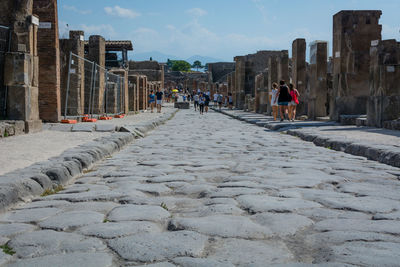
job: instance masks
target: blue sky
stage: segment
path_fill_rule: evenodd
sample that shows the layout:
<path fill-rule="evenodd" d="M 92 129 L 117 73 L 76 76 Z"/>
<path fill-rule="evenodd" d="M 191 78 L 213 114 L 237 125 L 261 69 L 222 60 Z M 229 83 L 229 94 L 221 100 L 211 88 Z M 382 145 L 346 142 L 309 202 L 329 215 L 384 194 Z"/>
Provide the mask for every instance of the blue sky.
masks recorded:
<path fill-rule="evenodd" d="M 317 40 L 328 40 L 331 44 L 332 36 L 332 16 L 341 10 L 358 9 L 379 9 L 383 11 L 380 22 L 383 27 L 383 39 L 395 38 L 400 41 L 400 21 L 398 13 L 400 9 L 400 0 L 204 0 L 200 1 L 187 0 L 58 0 L 59 14 L 59 24 L 61 37 L 65 37 L 68 29 L 85 31 L 86 39 L 89 35 L 96 34 L 102 35 L 107 39 L 115 39 L 132 40 L 135 50 L 133 54 L 154 51 L 177 56 L 184 59 L 194 55 L 208 56 L 226 61 L 233 61 L 233 56 L 254 53 L 258 50 L 277 50 L 290 49 L 292 41 L 296 38 L 306 38 L 307 43 Z"/>

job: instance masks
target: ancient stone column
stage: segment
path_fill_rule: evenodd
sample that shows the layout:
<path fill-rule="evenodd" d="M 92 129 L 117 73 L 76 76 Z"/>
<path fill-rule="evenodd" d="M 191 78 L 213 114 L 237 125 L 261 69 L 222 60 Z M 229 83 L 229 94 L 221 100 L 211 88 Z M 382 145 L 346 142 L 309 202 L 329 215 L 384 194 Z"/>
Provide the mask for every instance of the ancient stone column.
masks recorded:
<path fill-rule="evenodd" d="M 316 119 L 316 117 L 322 117 L 327 116 L 327 106 L 328 108 L 327 97 L 328 92 L 327 89 L 327 42 L 323 41 L 314 41 L 310 46 L 310 90 L 308 98 L 308 119 Z"/>
<path fill-rule="evenodd" d="M 120 81 L 122 84 L 121 100 L 120 102 L 121 106 L 120 109 L 122 113 L 128 114 L 129 110 L 129 97 L 128 78 L 128 70 L 124 69 L 112 69 L 110 72 L 114 74 L 118 75 L 121 77 Z"/>
<path fill-rule="evenodd" d="M 367 109 L 367 125 L 375 127 L 396 128 L 391 126 L 392 121 L 400 118 L 400 43 L 393 39 L 391 40 L 385 40 L 373 45 L 370 52 L 370 74 L 369 78 L 370 92 Z"/>
<path fill-rule="evenodd" d="M 85 95 L 85 63 L 83 59 L 84 57 L 84 31 L 70 31 L 70 39 L 60 39 L 60 65 L 61 103 L 61 111 L 62 115 L 75 116 L 83 115 L 84 111 Z M 68 93 L 67 114 L 65 114 L 65 107 L 67 94 L 68 76 L 70 80 Z M 71 58 L 71 71 L 69 75 L 70 57 L 70 53 L 74 54 Z"/>
<path fill-rule="evenodd" d="M 382 13 L 380 10 L 365 10 L 361 11 L 342 11 L 334 15 L 333 20 L 333 92 L 330 107 L 330 117 L 335 120 L 339 120 L 340 115 L 351 115 L 366 114 L 367 100 L 369 96 L 369 67 L 370 57 L 369 53 L 371 45 L 381 40 L 381 25 L 379 25 L 379 19 Z"/>
<path fill-rule="evenodd" d="M 280 56 L 277 57 L 277 61 L 278 67 L 277 65 L 278 71 L 278 80 L 285 80 L 288 85 L 289 83 L 289 65 L 288 50 L 282 50 Z"/>
<path fill-rule="evenodd" d="M 139 110 L 145 110 L 146 108 L 146 102 L 145 104 L 146 95 L 145 97 L 147 85 L 145 78 L 145 76 L 140 76 L 139 79 Z"/>
<path fill-rule="evenodd" d="M 38 47 L 38 54 L 40 62 L 39 79 L 39 106 L 40 118 L 45 121 L 54 122 L 58 122 L 61 117 L 60 79 L 60 66 L 59 43 L 58 18 L 57 7 L 57 0 L 33 0 L 33 13 L 40 18 L 37 43 Z"/>
<path fill-rule="evenodd" d="M 243 109 L 245 102 L 245 57 L 241 56 L 239 56 L 234 58 L 235 62 L 236 62 L 235 75 L 235 81 L 236 79 L 235 86 L 236 90 L 235 107 L 239 109 Z"/>
<path fill-rule="evenodd" d="M 96 75 L 95 82 L 93 87 L 92 96 L 92 103 L 93 107 L 92 109 L 94 114 L 101 114 L 103 111 L 104 101 L 105 79 L 105 39 L 101 36 L 95 35 L 89 37 L 89 52 L 87 56 L 87 60 L 94 62 L 99 66 L 96 69 Z M 85 88 L 85 90 L 90 90 L 90 88 Z M 86 93 L 87 96 L 91 93 Z"/>
<path fill-rule="evenodd" d="M 292 44 L 292 82 L 294 86 L 299 92 L 300 95 L 299 100 L 299 104 L 296 111 L 298 116 L 307 114 L 306 91 L 306 39 L 295 39 Z"/>

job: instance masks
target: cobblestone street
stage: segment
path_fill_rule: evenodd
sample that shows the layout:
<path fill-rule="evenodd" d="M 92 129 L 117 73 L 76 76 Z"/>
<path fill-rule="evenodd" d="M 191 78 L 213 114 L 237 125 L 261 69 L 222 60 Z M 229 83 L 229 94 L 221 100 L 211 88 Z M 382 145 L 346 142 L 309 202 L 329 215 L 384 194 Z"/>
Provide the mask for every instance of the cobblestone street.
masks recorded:
<path fill-rule="evenodd" d="M 97 165 L 89 172 L 59 193 L 38 198 L 0 216 L 0 244 L 15 252 L 13 256 L 0 252 L 0 265 L 9 266 L 166 266 L 306 266 L 314 264 L 321 266 L 399 266 L 400 250 L 400 169 L 351 155 L 316 146 L 298 138 L 242 122 L 212 111 L 202 116 L 192 110 L 179 110 L 175 117 L 143 138 L 136 141 L 123 150 Z"/>

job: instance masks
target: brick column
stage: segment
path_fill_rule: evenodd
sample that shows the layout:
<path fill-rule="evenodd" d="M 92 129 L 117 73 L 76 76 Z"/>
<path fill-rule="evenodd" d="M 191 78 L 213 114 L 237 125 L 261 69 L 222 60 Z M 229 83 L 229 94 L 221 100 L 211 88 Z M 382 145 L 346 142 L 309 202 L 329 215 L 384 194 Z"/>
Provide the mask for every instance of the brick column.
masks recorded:
<path fill-rule="evenodd" d="M 276 58 L 271 56 L 268 60 L 268 94 L 271 92 L 273 83 L 278 83 L 279 85 L 278 74 L 278 69 L 277 60 Z M 270 102 L 271 101 L 268 101 L 267 106 L 267 112 L 269 115 L 272 111 L 272 108 Z"/>
<path fill-rule="evenodd" d="M 89 53 L 87 59 L 94 62 L 102 68 L 97 68 L 96 83 L 94 87 L 94 97 L 92 97 L 93 103 L 92 102 L 94 114 L 99 114 L 103 111 L 105 83 L 105 72 L 103 68 L 105 68 L 105 39 L 101 36 L 96 35 L 89 37 Z"/>
<path fill-rule="evenodd" d="M 40 17 L 40 24 L 38 32 L 38 39 L 37 43 L 38 47 L 38 54 L 40 62 L 39 79 L 39 106 L 40 118 L 45 121 L 54 122 L 58 122 L 61 117 L 60 81 L 60 65 L 59 46 L 58 25 L 57 0 L 35 0 L 33 3 L 33 13 Z"/>

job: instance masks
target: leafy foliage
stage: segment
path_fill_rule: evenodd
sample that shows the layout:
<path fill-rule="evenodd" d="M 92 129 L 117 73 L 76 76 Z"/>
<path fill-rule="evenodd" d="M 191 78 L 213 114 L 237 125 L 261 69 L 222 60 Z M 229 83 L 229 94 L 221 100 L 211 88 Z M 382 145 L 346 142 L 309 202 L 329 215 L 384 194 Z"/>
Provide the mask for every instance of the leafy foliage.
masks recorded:
<path fill-rule="evenodd" d="M 175 60 L 177 61 L 172 61 L 172 70 L 175 71 L 189 72 L 191 69 L 191 64 L 183 60 Z"/>

